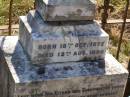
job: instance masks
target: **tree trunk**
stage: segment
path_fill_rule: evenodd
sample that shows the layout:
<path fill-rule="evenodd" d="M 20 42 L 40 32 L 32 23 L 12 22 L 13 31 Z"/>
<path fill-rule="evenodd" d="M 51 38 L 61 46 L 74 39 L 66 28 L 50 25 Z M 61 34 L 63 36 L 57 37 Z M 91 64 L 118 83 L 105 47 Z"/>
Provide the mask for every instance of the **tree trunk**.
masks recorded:
<path fill-rule="evenodd" d="M 108 17 L 108 12 L 110 0 L 104 0 L 104 6 L 103 10 L 104 8 L 102 15 L 102 21 L 101 19 L 102 23 L 102 28 L 105 30 L 106 25 Z"/>
<path fill-rule="evenodd" d="M 9 14 L 9 29 L 8 27 L 9 31 L 9 35 L 11 35 L 12 29 L 12 10 L 13 0 L 10 0 L 10 1 Z"/>
<path fill-rule="evenodd" d="M 121 29 L 119 41 L 118 46 L 117 52 L 116 59 L 119 60 L 120 48 L 121 48 L 122 40 L 125 28 L 127 16 L 128 12 L 129 4 L 129 0 L 127 0 L 127 1 L 124 14 L 123 19 L 122 29 Z"/>

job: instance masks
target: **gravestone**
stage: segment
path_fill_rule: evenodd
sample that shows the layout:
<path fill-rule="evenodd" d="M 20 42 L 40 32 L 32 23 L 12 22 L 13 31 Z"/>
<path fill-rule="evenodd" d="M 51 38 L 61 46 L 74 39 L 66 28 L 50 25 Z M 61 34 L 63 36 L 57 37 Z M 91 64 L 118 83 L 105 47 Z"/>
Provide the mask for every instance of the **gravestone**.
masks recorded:
<path fill-rule="evenodd" d="M 57 22 L 51 23 L 53 22 L 49 23 L 44 22 L 37 12 L 31 10 L 27 16 L 21 16 L 20 19 L 20 41 L 26 52 L 27 52 L 31 59 L 34 64 L 46 63 L 61 62 L 76 61 L 80 61 L 84 59 L 90 60 L 99 59 L 103 59 L 105 55 L 107 45 L 108 41 L 108 34 L 105 33 L 95 21 L 89 21 L 69 22 L 66 23 L 64 21 L 63 23 L 59 25 Z"/>
<path fill-rule="evenodd" d="M 0 93 L 1 93 L 0 97 L 123 97 L 124 92 L 128 76 L 128 71 L 111 55 L 106 51 L 109 38 L 108 34 L 101 28 L 97 22 L 93 20 L 95 11 L 95 0 L 36 0 L 36 10 L 30 12 L 25 16 L 20 16 L 20 23 L 19 36 L 0 36 L 0 46 L 2 50 L 0 60 L 0 72 L 1 86 Z"/>
<path fill-rule="evenodd" d="M 27 58 L 29 57 L 25 54 L 23 49 L 21 45 L 18 40 L 18 36 L 9 36 L 7 37 L 3 37 L 2 40 L 4 40 L 4 44 L 2 46 L 4 53 L 6 63 L 1 64 L 2 76 L 0 76 L 2 80 L 1 79 L 3 90 L 3 95 L 0 97 L 123 97 L 123 93 L 126 85 L 128 74 L 127 70 L 109 54 L 106 54 L 104 60 L 87 61 L 81 62 L 70 62 L 58 63 L 46 64 L 44 67 L 43 63 L 41 66 L 30 63 L 32 62 Z"/>

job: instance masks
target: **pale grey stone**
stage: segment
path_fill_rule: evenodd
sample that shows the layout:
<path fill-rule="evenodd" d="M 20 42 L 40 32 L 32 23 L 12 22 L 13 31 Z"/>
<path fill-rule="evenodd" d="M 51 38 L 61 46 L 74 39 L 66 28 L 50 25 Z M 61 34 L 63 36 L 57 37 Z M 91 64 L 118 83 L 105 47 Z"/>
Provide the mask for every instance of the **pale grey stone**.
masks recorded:
<path fill-rule="evenodd" d="M 0 78 L 2 78 L 3 87 L 6 87 L 4 91 L 3 92 L 4 95 L 10 95 L 8 96 L 0 96 L 3 97 L 123 97 L 123 95 L 127 80 L 128 76 L 128 71 L 118 62 L 116 60 L 112 55 L 108 54 L 107 53 L 104 60 L 91 61 L 83 62 L 71 62 L 61 63 L 45 64 L 41 64 L 41 66 L 31 64 L 31 62 L 23 51 L 23 49 L 17 40 L 18 40 L 18 36 L 8 36 L 4 38 L 2 36 L 0 39 L 0 46 L 2 49 L 4 54 L 5 62 L 6 63 L 0 63 L 1 68 L 2 66 L 2 70 L 3 76 L 0 75 Z"/>
<path fill-rule="evenodd" d="M 95 11 L 96 7 L 96 0 L 35 0 L 36 4 L 36 9 L 40 14 L 45 21 L 61 21 L 76 20 L 93 20 L 95 17 L 96 9 Z"/>
<path fill-rule="evenodd" d="M 80 61 L 85 59 L 88 60 L 102 59 L 104 58 L 109 38 L 108 34 L 101 29 L 101 28 L 95 21 L 73 22 L 62 23 L 59 25 L 56 23 L 45 22 L 41 19 L 39 15 L 33 11 L 31 11 L 26 18 L 26 16 L 21 16 L 20 19 L 20 33 L 19 38 L 22 45 L 24 49 L 28 54 L 30 57 L 30 58 L 34 64 L 43 63 L 63 62 L 74 61 Z M 79 46 L 78 44 L 80 44 L 80 48 Z"/>

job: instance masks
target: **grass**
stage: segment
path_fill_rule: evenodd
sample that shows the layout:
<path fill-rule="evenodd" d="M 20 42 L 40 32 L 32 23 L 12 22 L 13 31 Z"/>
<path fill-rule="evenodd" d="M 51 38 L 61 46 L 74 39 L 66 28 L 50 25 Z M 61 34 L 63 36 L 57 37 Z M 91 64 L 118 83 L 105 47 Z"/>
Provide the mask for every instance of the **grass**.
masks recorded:
<path fill-rule="evenodd" d="M 109 18 L 112 18 L 117 19 L 122 18 L 122 13 L 124 10 L 125 5 L 126 1 L 127 0 L 109 0 L 111 1 L 110 4 L 111 5 L 114 7 L 114 11 L 113 12 L 109 14 Z M 97 5 L 99 6 L 103 5 L 103 1 L 105 0 L 97 0 Z M 100 14 L 99 13 L 98 17 L 102 16 Z M 129 12 L 129 14 L 130 14 L 130 13 Z"/>
<path fill-rule="evenodd" d="M 116 57 L 117 48 L 119 40 L 120 32 L 120 28 L 117 26 L 115 26 L 111 28 L 107 27 L 109 28 L 107 32 L 109 32 L 110 39 L 109 50 L 111 54 L 113 54 L 114 57 Z M 130 56 L 130 40 L 125 36 L 124 35 L 121 47 L 121 53 L 120 51 L 119 61 L 122 63 L 128 64 L 128 58 L 129 60 L 128 56 Z"/>
<path fill-rule="evenodd" d="M 18 21 L 20 15 L 26 15 L 26 14 L 29 10 L 33 9 L 33 0 L 14 0 L 13 7 L 13 14 L 12 12 L 13 20 L 13 24 L 14 24 L 18 23 L 19 19 Z M 0 25 L 4 25 L 8 24 L 8 17 L 9 3 L 10 0 L 0 0 Z"/>
<path fill-rule="evenodd" d="M 120 52 L 119 60 L 118 61 L 123 64 L 123 65 L 126 69 L 128 67 L 129 57 L 122 52 Z M 115 58 L 116 56 L 117 47 L 113 46 L 109 46 L 109 51 Z"/>

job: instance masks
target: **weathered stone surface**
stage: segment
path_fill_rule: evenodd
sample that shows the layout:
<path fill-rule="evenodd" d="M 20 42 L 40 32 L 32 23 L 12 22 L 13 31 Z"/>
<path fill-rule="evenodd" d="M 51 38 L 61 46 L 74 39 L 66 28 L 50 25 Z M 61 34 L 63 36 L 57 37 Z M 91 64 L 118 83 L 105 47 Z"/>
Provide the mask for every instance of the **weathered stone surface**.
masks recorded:
<path fill-rule="evenodd" d="M 59 25 L 56 23 L 47 23 L 43 21 L 42 20 L 38 14 L 32 11 L 32 12 L 29 13 L 27 17 L 25 16 L 20 17 L 20 36 L 19 36 L 21 44 L 30 57 L 33 63 L 47 63 L 60 62 L 77 61 L 84 60 L 84 59 L 88 60 L 103 59 L 105 55 L 107 45 L 109 38 L 108 34 L 105 33 L 96 22 L 90 21 L 92 22 L 72 22 L 62 23 Z"/>
<path fill-rule="evenodd" d="M 93 20 L 95 17 L 96 9 L 95 11 L 96 7 L 96 0 L 35 0 L 36 4 L 36 9 L 40 14 L 45 21 L 61 21 L 76 20 Z"/>
<path fill-rule="evenodd" d="M 29 61 L 27 57 L 18 41 L 17 42 L 18 37 L 14 36 L 13 36 L 2 38 L 0 39 L 4 42 L 0 42 L 1 47 L 3 50 L 6 63 L 0 63 L 1 68 L 2 66 L 2 70 L 3 76 L 0 76 L 2 79 L 3 86 L 2 87 L 4 96 L 0 97 L 123 97 L 124 90 L 126 85 L 128 74 L 127 70 L 119 63 L 109 54 L 106 54 L 105 59 L 105 60 L 92 61 L 84 62 L 72 62 L 62 63 L 48 64 L 44 65 L 45 67 L 40 66 L 31 64 L 30 59 Z M 6 95 L 11 95 L 9 96 L 5 96 Z"/>

